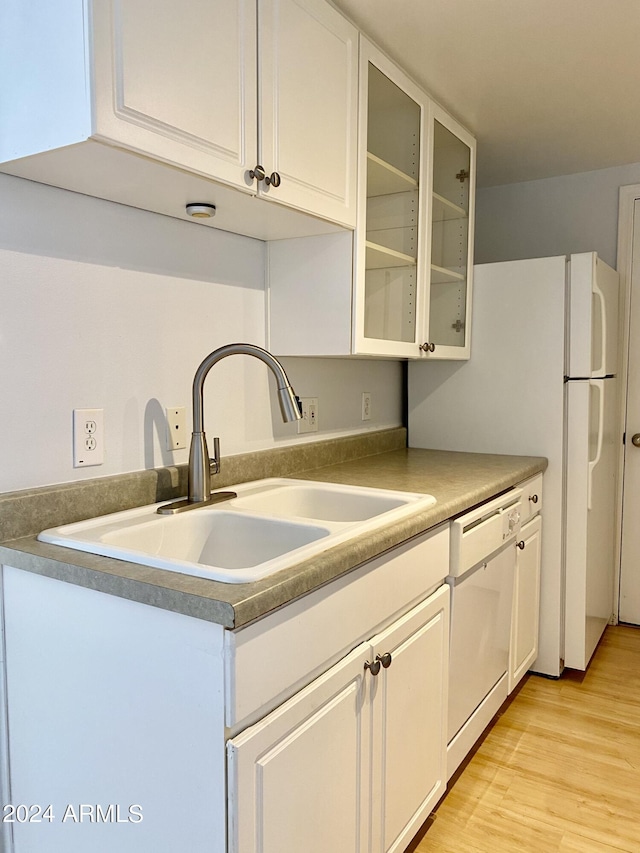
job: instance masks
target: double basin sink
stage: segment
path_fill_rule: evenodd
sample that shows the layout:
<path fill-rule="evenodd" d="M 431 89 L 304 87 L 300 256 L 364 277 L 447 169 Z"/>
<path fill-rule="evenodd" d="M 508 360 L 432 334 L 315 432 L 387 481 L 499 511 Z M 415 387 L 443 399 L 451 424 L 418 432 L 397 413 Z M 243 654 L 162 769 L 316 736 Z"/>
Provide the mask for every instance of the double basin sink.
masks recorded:
<path fill-rule="evenodd" d="M 272 478 L 230 487 L 237 496 L 221 502 L 210 504 L 177 515 L 159 515 L 156 504 L 45 530 L 38 537 L 41 541 L 140 564 L 229 583 L 252 582 L 319 554 L 329 548 L 428 508 L 437 502 L 431 495 L 282 478 Z"/>

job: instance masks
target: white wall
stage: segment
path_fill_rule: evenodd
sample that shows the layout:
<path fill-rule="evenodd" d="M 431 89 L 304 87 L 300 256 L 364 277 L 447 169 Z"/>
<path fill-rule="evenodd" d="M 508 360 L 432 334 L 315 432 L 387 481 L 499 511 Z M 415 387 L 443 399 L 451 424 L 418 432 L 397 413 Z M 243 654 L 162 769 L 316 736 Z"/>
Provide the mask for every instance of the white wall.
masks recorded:
<path fill-rule="evenodd" d="M 164 443 L 164 407 L 186 406 L 190 429 L 191 384 L 196 366 L 213 348 L 237 340 L 265 345 L 264 243 L 7 176 L 0 177 L 0 396 L 3 416 L 0 420 L 0 492 L 186 462 L 187 451 L 167 452 Z M 311 439 L 401 424 L 401 366 L 398 362 L 288 359 L 286 365 L 298 395 L 319 397 L 319 431 Z M 205 421 L 209 437 L 220 435 L 223 456 L 298 441 L 296 425 L 282 425 L 268 370 L 254 358 L 232 357 L 213 367 L 205 386 Z M 105 408 L 105 465 L 81 469 L 72 468 L 72 409 L 81 407 Z M 360 418 L 360 397 L 363 390 L 372 392 L 372 419 L 364 424 Z"/>
<path fill-rule="evenodd" d="M 475 263 L 484 263 L 592 251 L 596 251 L 603 260 L 612 266 L 616 266 L 618 195 L 620 186 L 640 183 L 640 162 L 613 168 L 497 187 L 478 189 L 476 199 L 476 222 Z"/>

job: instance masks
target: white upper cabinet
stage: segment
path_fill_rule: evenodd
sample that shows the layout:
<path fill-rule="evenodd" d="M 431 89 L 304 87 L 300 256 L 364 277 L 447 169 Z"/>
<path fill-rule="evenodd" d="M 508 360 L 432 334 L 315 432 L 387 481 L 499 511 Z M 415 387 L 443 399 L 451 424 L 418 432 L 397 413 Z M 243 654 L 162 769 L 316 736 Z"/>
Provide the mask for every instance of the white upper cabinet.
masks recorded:
<path fill-rule="evenodd" d="M 425 157 L 428 108 L 428 99 L 406 76 L 372 45 L 362 38 L 360 59 L 361 91 L 359 135 L 360 139 L 359 212 L 355 251 L 354 312 L 353 344 L 355 353 L 362 353 L 416 357 L 419 353 L 420 317 L 423 306 L 426 257 L 425 225 L 426 221 L 426 178 Z"/>
<path fill-rule="evenodd" d="M 355 249 L 353 352 L 357 353 L 412 358 L 469 358 L 470 351 L 468 330 L 470 325 L 474 185 L 475 181 L 475 140 L 370 43 L 361 39 L 361 69 L 359 207 Z"/>
<path fill-rule="evenodd" d="M 92 3 L 89 40 L 92 45 L 92 81 L 95 104 L 93 133 L 95 137 L 235 185 L 247 187 L 243 174 L 253 167 L 257 151 L 256 27 L 257 23 L 255 0 L 192 0 L 181 4 L 171 0 L 113 0 Z"/>
<path fill-rule="evenodd" d="M 357 30 L 324 0 L 191 0 L 186 4 L 171 0 L 75 0 L 54 0 L 32 17 L 23 13 L 20 0 L 7 0 L 0 12 L 0 22 L 11 46 L 0 59 L 0 161 L 5 172 L 187 219 L 184 206 L 191 201 L 215 204 L 217 213 L 208 225 L 265 238 L 324 233 L 355 225 L 357 86 Z M 278 204 L 257 205 L 250 198 L 256 194 Z M 24 55 L 36 58 L 25 64 Z"/>
<path fill-rule="evenodd" d="M 258 39 L 260 108 L 259 159 L 269 178 L 274 172 L 281 178 L 278 187 L 261 180 L 258 190 L 272 198 L 353 228 L 356 223 L 358 57 L 358 34 L 354 27 L 324 0 L 259 0 Z"/>
<path fill-rule="evenodd" d="M 423 334 L 426 345 L 422 350 L 427 357 L 446 358 L 469 358 L 473 257 L 473 231 L 475 172 L 475 139 L 437 105 L 432 103 L 430 111 L 430 173 L 431 177 L 430 208 L 431 231 L 429 275 L 429 303 Z"/>

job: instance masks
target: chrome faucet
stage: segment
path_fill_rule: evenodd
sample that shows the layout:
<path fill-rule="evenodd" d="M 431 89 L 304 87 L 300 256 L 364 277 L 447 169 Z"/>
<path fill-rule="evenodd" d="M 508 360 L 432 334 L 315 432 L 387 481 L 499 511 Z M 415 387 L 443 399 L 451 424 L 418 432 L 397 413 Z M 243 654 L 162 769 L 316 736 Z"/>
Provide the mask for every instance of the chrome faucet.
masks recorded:
<path fill-rule="evenodd" d="M 254 356 L 265 363 L 276 377 L 278 388 L 278 397 L 282 416 L 285 423 L 301 419 L 299 406 L 284 369 L 278 360 L 267 351 L 253 344 L 236 343 L 223 346 L 210 353 L 202 362 L 195 373 L 192 392 L 193 418 L 193 430 L 190 449 L 188 477 L 188 498 L 159 507 L 157 513 L 168 514 L 184 511 L 208 503 L 216 502 L 236 496 L 233 492 L 223 492 L 211 493 L 211 476 L 218 473 L 220 469 L 220 460 L 219 437 L 214 437 L 214 456 L 210 460 L 203 423 L 203 392 L 204 382 L 212 366 L 229 355 L 242 354 Z"/>

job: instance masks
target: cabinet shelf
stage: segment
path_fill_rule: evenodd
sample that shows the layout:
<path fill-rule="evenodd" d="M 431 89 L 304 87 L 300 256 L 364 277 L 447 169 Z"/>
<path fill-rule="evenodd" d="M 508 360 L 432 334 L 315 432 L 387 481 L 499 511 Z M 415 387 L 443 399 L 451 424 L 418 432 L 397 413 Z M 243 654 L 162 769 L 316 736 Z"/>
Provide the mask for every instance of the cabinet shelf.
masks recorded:
<path fill-rule="evenodd" d="M 467 276 L 454 270 L 445 268 L 432 264 L 431 267 L 431 284 L 442 284 L 465 281 Z"/>
<path fill-rule="evenodd" d="M 465 219 L 468 215 L 465 209 L 439 194 L 434 191 L 432 195 L 433 196 L 432 209 L 432 219 L 437 222 L 450 220 Z"/>
<path fill-rule="evenodd" d="M 416 258 L 406 254 L 369 241 L 365 241 L 366 253 L 366 265 L 366 270 L 416 266 Z"/>
<path fill-rule="evenodd" d="M 408 191 L 417 189 L 418 183 L 414 178 L 398 169 L 370 152 L 367 152 L 367 196 L 372 197 Z"/>

